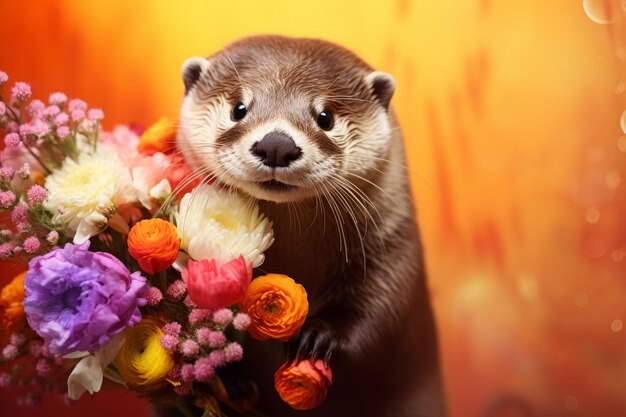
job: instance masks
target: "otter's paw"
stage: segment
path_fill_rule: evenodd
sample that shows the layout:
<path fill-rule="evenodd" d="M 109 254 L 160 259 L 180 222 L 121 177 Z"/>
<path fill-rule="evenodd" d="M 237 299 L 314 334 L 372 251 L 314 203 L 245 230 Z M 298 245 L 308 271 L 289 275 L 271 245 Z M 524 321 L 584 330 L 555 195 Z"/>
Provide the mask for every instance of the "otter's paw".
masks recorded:
<path fill-rule="evenodd" d="M 313 361 L 320 359 L 324 361 L 327 366 L 333 354 L 337 349 L 339 345 L 339 340 L 336 331 L 332 325 L 325 320 L 319 319 L 308 319 L 301 328 L 299 333 L 288 342 L 287 347 L 287 354 L 289 363 L 294 360 L 299 361 L 309 359 Z"/>

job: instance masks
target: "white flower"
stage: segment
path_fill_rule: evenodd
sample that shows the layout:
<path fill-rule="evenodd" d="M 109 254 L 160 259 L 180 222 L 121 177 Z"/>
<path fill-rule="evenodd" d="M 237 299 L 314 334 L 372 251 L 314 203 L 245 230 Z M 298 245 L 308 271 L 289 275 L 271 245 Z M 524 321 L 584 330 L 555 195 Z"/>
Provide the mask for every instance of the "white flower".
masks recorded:
<path fill-rule="evenodd" d="M 64 357 L 68 359 L 82 358 L 74 368 L 68 379 L 68 395 L 71 400 L 78 400 L 86 390 L 91 394 L 98 392 L 101 388 L 106 367 L 114 360 L 118 352 L 121 348 L 125 339 L 123 333 L 119 333 L 104 347 L 91 355 L 87 352 L 75 352 Z"/>
<path fill-rule="evenodd" d="M 54 220 L 66 222 L 70 233 L 74 233 L 74 244 L 80 244 L 102 231 L 108 225 L 114 229 L 123 233 L 128 233 L 128 225 L 117 212 L 120 206 L 137 201 L 136 192 L 132 184 L 130 171 L 122 162 L 115 152 L 105 146 L 100 146 L 97 151 L 91 154 L 81 153 L 76 161 L 70 158 L 66 158 L 61 168 L 54 171 L 47 177 L 45 185 L 48 191 L 48 198 L 45 204 L 46 208 L 56 214 Z M 63 207 L 63 212 L 59 213 L 58 207 Z"/>
<path fill-rule="evenodd" d="M 256 204 L 236 193 L 220 190 L 210 186 L 202 184 L 183 197 L 175 218 L 181 242 L 181 247 L 193 260 L 208 259 L 218 259 L 225 263 L 241 255 L 256 268 L 264 262 L 264 253 L 274 241 L 272 224 L 260 211 Z"/>

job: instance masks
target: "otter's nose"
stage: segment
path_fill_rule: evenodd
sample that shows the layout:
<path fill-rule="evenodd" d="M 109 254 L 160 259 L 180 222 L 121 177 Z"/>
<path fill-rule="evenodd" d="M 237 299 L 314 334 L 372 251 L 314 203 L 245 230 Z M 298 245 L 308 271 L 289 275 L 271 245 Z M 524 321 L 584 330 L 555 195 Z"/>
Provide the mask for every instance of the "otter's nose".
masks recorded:
<path fill-rule="evenodd" d="M 282 132 L 275 131 L 266 134 L 262 140 L 254 144 L 251 149 L 252 153 L 260 158 L 264 165 L 271 167 L 286 167 L 292 162 L 300 158 L 302 153 L 300 148 L 297 147 L 293 139 L 288 135 Z"/>

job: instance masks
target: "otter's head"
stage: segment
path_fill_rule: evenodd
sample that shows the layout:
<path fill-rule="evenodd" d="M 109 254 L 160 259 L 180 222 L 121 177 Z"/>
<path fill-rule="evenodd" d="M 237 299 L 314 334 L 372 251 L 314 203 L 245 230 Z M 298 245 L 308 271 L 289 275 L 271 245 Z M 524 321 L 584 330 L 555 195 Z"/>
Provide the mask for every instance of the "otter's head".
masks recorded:
<path fill-rule="evenodd" d="M 181 111 L 178 141 L 181 149 L 196 172 L 241 190 L 254 197 L 277 202 L 288 202 L 316 196 L 335 184 L 367 177 L 381 159 L 385 157 L 392 133 L 389 103 L 394 91 L 394 81 L 390 75 L 374 70 L 348 50 L 324 41 L 266 36 L 243 39 L 209 58 L 190 58 L 183 65 L 182 73 L 186 91 Z"/>

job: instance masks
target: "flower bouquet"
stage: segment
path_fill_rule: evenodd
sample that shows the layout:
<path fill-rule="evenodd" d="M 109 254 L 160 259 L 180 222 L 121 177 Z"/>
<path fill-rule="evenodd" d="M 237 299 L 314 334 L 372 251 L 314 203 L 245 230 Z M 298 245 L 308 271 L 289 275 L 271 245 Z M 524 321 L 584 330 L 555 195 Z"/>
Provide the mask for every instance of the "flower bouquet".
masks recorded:
<path fill-rule="evenodd" d="M 4 223 L 0 225 L 0 259 L 27 264 L 27 268 L 0 290 L 0 387 L 27 386 L 29 392 L 18 400 L 25 404 L 37 403 L 44 392 L 56 391 L 76 402 L 85 392 L 98 393 L 105 379 L 139 392 L 161 407 L 178 408 L 184 415 L 220 415 L 224 408 L 243 414 L 255 411 L 230 396 L 220 372 L 243 358 L 246 333 L 259 340 L 289 340 L 303 324 L 309 309 L 305 289 L 288 276 L 269 274 L 253 279 L 253 270 L 264 262 L 264 252 L 274 241 L 272 225 L 252 200 L 211 182 L 188 167 L 175 148 L 176 124 L 165 118 L 146 130 L 117 125 L 111 133 L 102 129 L 103 112 L 78 99 L 69 100 L 63 93 L 52 94 L 47 103 L 32 99 L 29 84 L 16 82 L 5 96 L 1 90 L 9 77 L 0 71 L 0 127 L 5 146 L 0 155 L 0 209 Z M 322 361 L 285 363 L 275 374 L 275 386 L 282 398 L 295 409 L 309 409 L 321 404 L 332 381 L 331 371 Z"/>

